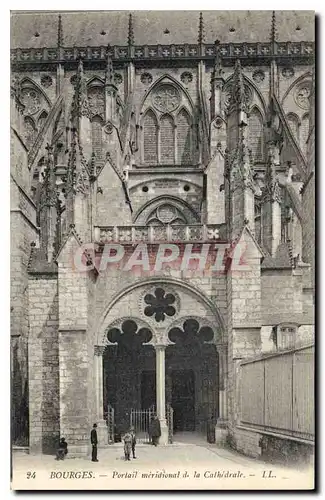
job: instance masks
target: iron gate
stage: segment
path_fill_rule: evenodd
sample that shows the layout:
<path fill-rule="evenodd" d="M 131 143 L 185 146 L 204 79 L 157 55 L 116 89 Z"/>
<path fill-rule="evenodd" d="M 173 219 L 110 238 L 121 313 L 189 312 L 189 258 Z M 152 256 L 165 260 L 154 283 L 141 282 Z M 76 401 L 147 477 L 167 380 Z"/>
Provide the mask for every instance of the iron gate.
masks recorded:
<path fill-rule="evenodd" d="M 153 406 L 148 409 L 131 409 L 130 416 L 130 425 L 134 427 L 138 443 L 150 443 L 149 430 L 149 425 L 151 418 L 156 412 L 155 407 Z M 168 443 L 172 444 L 173 440 L 173 410 L 171 406 L 167 404 L 166 409 L 166 418 L 168 429 Z"/>
<path fill-rule="evenodd" d="M 110 444 L 114 443 L 115 439 L 114 440 L 115 434 L 114 415 L 114 408 L 110 405 L 108 405 L 107 418 L 106 417 L 107 422 L 108 436 L 108 443 Z"/>

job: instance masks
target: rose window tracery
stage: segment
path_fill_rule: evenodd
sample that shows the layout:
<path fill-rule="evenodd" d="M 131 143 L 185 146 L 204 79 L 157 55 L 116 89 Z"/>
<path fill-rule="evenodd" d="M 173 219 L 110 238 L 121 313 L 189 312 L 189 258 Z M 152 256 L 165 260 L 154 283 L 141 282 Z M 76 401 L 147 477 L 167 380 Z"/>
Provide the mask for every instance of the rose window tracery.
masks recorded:
<path fill-rule="evenodd" d="M 311 88 L 310 90 L 310 84 L 306 83 L 302 85 L 296 90 L 295 96 L 295 100 L 298 106 L 302 108 L 303 109 L 308 110 L 309 108 L 309 100 Z"/>
<path fill-rule="evenodd" d="M 150 293 L 146 294 L 144 298 L 144 301 L 147 305 L 144 310 L 144 314 L 149 317 L 153 316 L 156 321 L 160 322 L 164 321 L 166 316 L 174 316 L 176 312 L 174 305 L 176 300 L 174 294 L 170 293 L 166 293 L 163 288 L 155 288 L 154 294 Z"/>
<path fill-rule="evenodd" d="M 36 89 L 30 88 L 23 88 L 22 91 L 22 99 L 23 103 L 25 106 L 25 114 L 33 114 L 37 113 L 40 109 L 41 105 L 41 97 L 39 93 Z"/>
<path fill-rule="evenodd" d="M 168 84 L 164 84 L 159 86 L 153 93 L 152 100 L 153 106 L 159 111 L 163 113 L 171 112 L 175 110 L 179 105 L 181 100 L 179 92 L 173 85 Z"/>
<path fill-rule="evenodd" d="M 154 225 L 168 225 L 166 224 L 175 225 L 186 224 L 187 222 L 184 216 L 178 208 L 170 204 L 165 203 L 156 208 L 149 216 L 147 220 L 147 224 Z"/>

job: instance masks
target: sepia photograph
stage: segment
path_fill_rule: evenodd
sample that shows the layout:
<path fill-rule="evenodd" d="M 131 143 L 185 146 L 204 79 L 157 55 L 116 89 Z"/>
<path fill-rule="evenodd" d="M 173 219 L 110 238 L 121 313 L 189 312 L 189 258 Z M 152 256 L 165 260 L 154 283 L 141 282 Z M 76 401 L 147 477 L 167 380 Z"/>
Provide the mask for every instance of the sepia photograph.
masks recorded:
<path fill-rule="evenodd" d="M 315 333 L 315 12 L 298 10 L 148 10 L 14 11 L 10 11 L 10 390 L 11 490 L 28 490 L 171 490 L 310 490 L 315 489 L 315 362 L 314 355 Z"/>

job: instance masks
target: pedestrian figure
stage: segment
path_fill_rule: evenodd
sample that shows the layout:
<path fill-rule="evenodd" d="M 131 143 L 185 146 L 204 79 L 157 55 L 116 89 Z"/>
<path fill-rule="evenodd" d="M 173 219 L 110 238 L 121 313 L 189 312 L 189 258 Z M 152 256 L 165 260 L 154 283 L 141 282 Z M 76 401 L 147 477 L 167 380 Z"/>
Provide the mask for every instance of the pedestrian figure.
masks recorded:
<path fill-rule="evenodd" d="M 136 458 L 135 454 L 136 438 L 135 430 L 133 426 L 130 428 L 130 432 L 132 437 L 132 454 L 134 459 Z"/>
<path fill-rule="evenodd" d="M 130 461 L 130 456 L 132 448 L 132 443 L 133 439 L 132 434 L 130 431 L 127 431 L 123 437 L 124 445 L 124 451 L 125 459 L 126 461 Z"/>
<path fill-rule="evenodd" d="M 98 462 L 97 455 L 97 448 L 98 444 L 97 433 L 96 427 L 97 429 L 97 424 L 95 423 L 93 424 L 93 428 L 91 431 L 91 435 L 92 453 L 92 461 L 94 462 Z"/>
<path fill-rule="evenodd" d="M 159 437 L 161 436 L 161 431 L 160 422 L 157 416 L 158 415 L 153 415 L 150 422 L 149 427 L 149 435 L 152 445 L 157 446 L 159 441 Z"/>
<path fill-rule="evenodd" d="M 64 459 L 68 452 L 68 448 L 67 447 L 68 445 L 64 438 L 61 438 L 58 449 L 57 450 L 56 456 L 56 460 L 64 460 Z"/>

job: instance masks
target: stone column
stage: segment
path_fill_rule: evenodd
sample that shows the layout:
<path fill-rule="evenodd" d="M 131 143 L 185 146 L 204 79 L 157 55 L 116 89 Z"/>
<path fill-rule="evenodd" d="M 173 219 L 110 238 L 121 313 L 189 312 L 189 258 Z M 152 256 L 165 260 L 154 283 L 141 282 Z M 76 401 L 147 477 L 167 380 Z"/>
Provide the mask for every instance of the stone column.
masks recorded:
<path fill-rule="evenodd" d="M 165 392 L 166 388 L 165 373 L 165 345 L 155 345 L 156 357 L 156 399 L 157 415 L 159 419 L 161 428 L 161 435 L 159 443 L 164 445 L 168 444 L 168 428 L 166 419 L 165 402 Z"/>
<path fill-rule="evenodd" d="M 219 358 L 219 412 L 218 425 L 223 424 L 225 425 L 227 421 L 227 394 L 226 390 L 227 376 L 227 344 L 219 344 L 217 347 Z"/>
<path fill-rule="evenodd" d="M 97 424 L 98 446 L 103 447 L 108 444 L 108 433 L 107 424 L 104 419 L 103 412 L 103 354 L 106 346 L 94 346 L 94 356 L 95 354 L 94 363 L 95 382 L 96 386 L 95 388 L 96 398 L 96 416 L 95 420 Z"/>
<path fill-rule="evenodd" d="M 228 412 L 227 405 L 227 344 L 220 344 L 216 346 L 219 357 L 219 416 L 217 421 L 215 433 L 216 439 L 216 443 L 220 445 L 226 445 L 227 429 Z"/>

